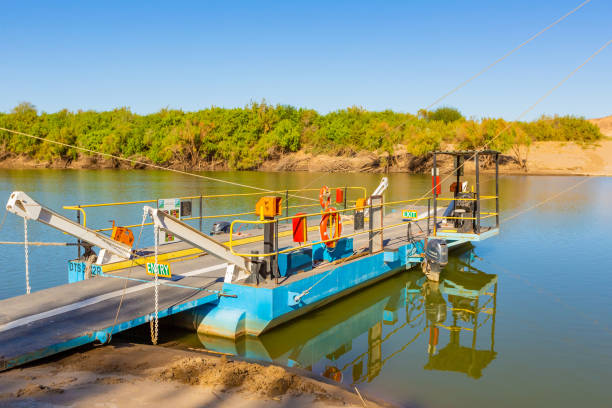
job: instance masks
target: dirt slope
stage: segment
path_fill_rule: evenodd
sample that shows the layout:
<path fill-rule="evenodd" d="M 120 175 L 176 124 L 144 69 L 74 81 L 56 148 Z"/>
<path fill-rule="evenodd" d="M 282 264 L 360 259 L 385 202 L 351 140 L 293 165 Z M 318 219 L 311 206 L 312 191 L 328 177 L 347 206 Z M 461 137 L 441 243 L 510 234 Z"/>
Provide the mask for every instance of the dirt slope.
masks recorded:
<path fill-rule="evenodd" d="M 612 115 L 606 117 L 593 119 L 589 119 L 590 122 L 596 125 L 600 128 L 601 133 L 605 135 L 605 136 L 612 137 Z"/>

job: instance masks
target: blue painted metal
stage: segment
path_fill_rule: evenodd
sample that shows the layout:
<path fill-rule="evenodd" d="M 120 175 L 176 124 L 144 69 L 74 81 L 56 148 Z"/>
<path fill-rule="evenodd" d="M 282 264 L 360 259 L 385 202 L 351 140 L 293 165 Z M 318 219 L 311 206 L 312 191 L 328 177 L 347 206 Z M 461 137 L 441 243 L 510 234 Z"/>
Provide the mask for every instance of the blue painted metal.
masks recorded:
<path fill-rule="evenodd" d="M 423 252 L 423 239 L 400 247 L 394 251 L 384 251 L 356 259 L 292 282 L 270 288 L 228 283 L 223 285 L 223 292 L 237 297 L 221 297 L 216 293 L 188 302 L 179 304 L 159 312 L 160 318 L 191 310 L 195 316 L 198 331 L 208 334 L 228 338 L 236 338 L 243 334 L 251 334 L 258 335 L 271 328 L 359 289 L 372 284 L 404 269 L 408 269 L 419 264 L 422 258 L 415 256 Z M 113 334 L 149 322 L 152 318 L 152 313 L 131 320 L 88 333 L 3 362 L 6 369 L 95 341 L 104 343 L 110 341 Z M 324 248 L 318 248 L 313 251 L 312 258 L 316 257 L 315 252 L 322 251 L 322 257 L 333 260 L 348 256 L 353 253 L 353 240 L 349 238 L 339 239 L 336 249 L 332 252 Z M 282 262 L 286 266 L 285 273 L 294 272 L 294 262 L 302 265 L 307 253 L 301 252 L 293 256 L 288 256 Z M 83 262 L 73 262 L 72 279 L 80 280 L 85 266 Z M 393 322 L 397 318 L 389 312 L 393 307 L 385 307 L 380 311 L 385 321 Z M 453 237 L 448 244 L 452 247 L 467 243 L 466 239 Z M 461 288 L 448 287 L 449 293 L 460 292 Z M 386 299 L 383 306 L 398 300 Z M 168 282 L 172 286 L 184 286 Z M 406 295 L 410 292 L 407 288 Z"/>
<path fill-rule="evenodd" d="M 414 264 L 406 261 L 407 246 L 402 246 L 397 250 L 398 262 L 388 263 L 384 261 L 385 253 L 381 252 L 340 265 L 333 269 L 309 276 L 303 279 L 271 288 L 225 283 L 223 287 L 224 292 L 237 297 L 223 297 L 216 308 L 205 307 L 194 311 L 198 330 L 203 333 L 228 338 L 236 338 L 243 334 L 259 335 L 264 331 L 335 299 L 379 280 Z M 296 294 L 304 294 L 299 303 L 290 300 L 295 298 Z"/>
<path fill-rule="evenodd" d="M 86 262 L 77 260 L 72 260 L 68 262 L 68 279 L 69 283 L 72 283 L 84 280 L 85 278 Z M 100 265 L 92 264 L 91 267 L 91 275 L 97 275 L 102 274 L 102 269 Z"/>
<path fill-rule="evenodd" d="M 324 243 L 317 244 L 313 246 L 312 258 L 313 262 L 323 260 L 331 262 L 353 255 L 353 238 L 340 238 L 336 243 L 335 248 L 331 249 L 327 247 Z"/>
<path fill-rule="evenodd" d="M 339 265 L 332 269 L 308 276 L 302 279 L 270 288 L 228 283 L 223 284 L 223 292 L 237 297 L 223 297 L 215 307 L 208 306 L 192 311 L 198 332 L 209 335 L 234 339 L 244 334 L 258 335 L 274 327 L 358 289 L 372 284 L 404 269 L 408 269 L 420 264 L 422 257 L 415 257 L 423 252 L 424 239 L 400 247 L 395 251 L 383 251 Z M 449 246 L 456 247 L 469 242 L 463 239 L 449 241 Z M 314 249 L 313 259 L 318 251 Z M 299 302 L 295 300 L 297 295 Z"/>
<path fill-rule="evenodd" d="M 399 261 L 399 255 L 398 251 L 385 251 L 384 254 L 384 262 L 387 263 L 394 263 Z"/>
<path fill-rule="evenodd" d="M 278 264 L 279 272 L 282 277 L 301 271 L 307 271 L 312 269 L 312 248 L 304 248 L 287 253 L 278 254 Z"/>
<path fill-rule="evenodd" d="M 392 310 L 384 310 L 383 313 L 383 317 L 382 319 L 385 324 L 395 324 L 398 320 L 396 311 Z"/>

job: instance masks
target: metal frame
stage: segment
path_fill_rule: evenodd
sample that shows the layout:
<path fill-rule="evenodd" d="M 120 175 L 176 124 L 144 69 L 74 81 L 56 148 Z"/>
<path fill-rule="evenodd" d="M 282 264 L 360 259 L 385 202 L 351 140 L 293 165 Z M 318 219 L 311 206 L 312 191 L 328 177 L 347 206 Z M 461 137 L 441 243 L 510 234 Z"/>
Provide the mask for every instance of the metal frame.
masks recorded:
<path fill-rule="evenodd" d="M 457 188 L 454 194 L 454 198 L 457 197 L 460 181 L 461 170 L 464 166 L 466 161 L 473 159 L 475 163 L 475 180 L 476 187 L 475 196 L 476 194 L 474 213 L 474 233 L 479 236 L 481 232 L 481 204 L 480 181 L 480 168 L 479 157 L 485 155 L 494 156 L 495 164 L 495 204 L 496 208 L 495 217 L 495 228 L 499 228 L 499 156 L 500 152 L 493 150 L 472 150 L 470 151 L 433 151 L 432 189 L 433 209 L 433 235 L 438 237 L 437 228 L 437 194 L 436 189 L 439 184 L 435 182 L 437 163 L 437 155 L 441 154 L 454 156 L 455 158 L 453 171 L 456 176 Z M 472 234 L 463 234 L 467 236 Z"/>

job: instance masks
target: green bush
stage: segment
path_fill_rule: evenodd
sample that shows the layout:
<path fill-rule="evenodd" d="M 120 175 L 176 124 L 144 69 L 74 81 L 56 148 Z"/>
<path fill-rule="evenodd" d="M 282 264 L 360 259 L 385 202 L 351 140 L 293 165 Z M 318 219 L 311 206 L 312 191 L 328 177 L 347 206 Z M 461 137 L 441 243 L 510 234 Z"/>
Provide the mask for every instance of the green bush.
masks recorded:
<path fill-rule="evenodd" d="M 489 148 L 505 151 L 516 150 L 516 145 L 525 146 L 534 141 L 552 140 L 591 143 L 603 138 L 597 127 L 584 119 L 568 116 L 543 117 L 531 122 L 507 122 L 501 119 L 465 120 L 456 108 L 443 107 L 431 112 L 420 111 L 418 116 L 390 111 L 372 112 L 359 107 L 352 107 L 322 115 L 313 110 L 296 108 L 291 106 L 253 103 L 243 108 L 228 109 L 213 107 L 195 112 L 165 109 L 149 115 L 137 115 L 126 107 L 104 112 L 84 111 L 72 112 L 65 110 L 54 113 L 39 113 L 32 104 L 25 102 L 17 106 L 9 113 L 0 113 L 0 126 L 96 151 L 126 157 L 145 158 L 154 163 L 196 168 L 208 162 L 222 161 L 231 169 L 254 169 L 270 158 L 304 149 L 311 152 L 334 154 L 351 154 L 364 150 L 392 154 L 398 144 L 404 145 L 409 153 L 421 156 L 446 144 L 452 144 L 455 148 L 474 149 L 488 144 Z M 67 160 L 76 159 L 82 151 L 0 131 L 0 153 L 10 153 L 49 161 L 57 159 Z"/>
<path fill-rule="evenodd" d="M 450 107 L 441 107 L 431 112 L 425 112 L 425 118 L 431 121 L 441 121 L 445 123 L 449 123 L 457 121 L 464 119 L 463 115 L 462 115 L 458 109 Z"/>

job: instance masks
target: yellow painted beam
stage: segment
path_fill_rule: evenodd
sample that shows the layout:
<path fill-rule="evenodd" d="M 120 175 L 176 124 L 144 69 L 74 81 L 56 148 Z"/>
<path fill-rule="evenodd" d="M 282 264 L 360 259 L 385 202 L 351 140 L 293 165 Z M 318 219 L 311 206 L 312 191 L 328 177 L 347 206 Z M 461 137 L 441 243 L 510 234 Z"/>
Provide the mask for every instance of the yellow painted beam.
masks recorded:
<path fill-rule="evenodd" d="M 148 256 L 146 257 L 137 258 L 130 260 L 122 261 L 110 264 L 102 265 L 102 271 L 106 273 L 139 265 L 144 265 L 147 263 L 154 262 L 154 256 Z M 187 249 L 175 251 L 158 255 L 158 262 L 166 261 L 173 259 L 202 254 L 204 251 L 198 248 L 189 248 Z M 263 241 L 263 235 L 257 235 L 257 236 L 242 238 L 243 239 L 234 240 L 234 246 L 246 245 L 255 242 Z M 283 237 L 291 235 L 293 231 L 289 230 L 287 231 L 279 232 L 279 237 Z M 313 226 L 308 228 L 308 231 L 318 230 L 319 226 Z M 226 243 L 230 241 L 225 241 L 222 243 Z"/>

